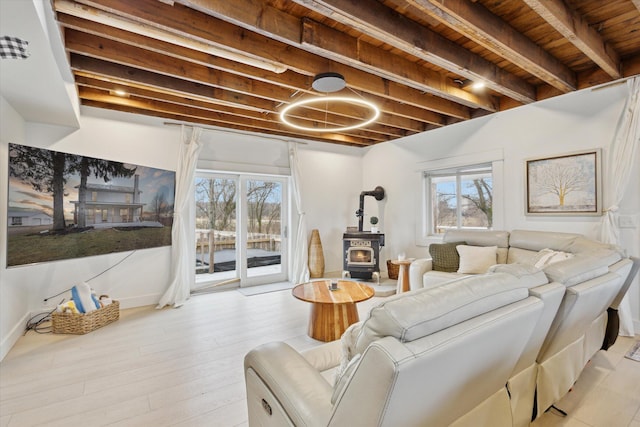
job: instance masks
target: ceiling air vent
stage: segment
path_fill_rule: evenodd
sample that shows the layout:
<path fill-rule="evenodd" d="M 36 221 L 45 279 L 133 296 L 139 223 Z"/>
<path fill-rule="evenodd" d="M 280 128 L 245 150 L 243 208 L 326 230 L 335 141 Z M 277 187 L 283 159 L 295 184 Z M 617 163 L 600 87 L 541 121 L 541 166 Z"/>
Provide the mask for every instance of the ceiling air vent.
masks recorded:
<path fill-rule="evenodd" d="M 5 59 L 27 59 L 30 55 L 27 48 L 29 42 L 25 40 L 22 40 L 16 37 L 6 36 L 0 36 L 0 58 Z"/>

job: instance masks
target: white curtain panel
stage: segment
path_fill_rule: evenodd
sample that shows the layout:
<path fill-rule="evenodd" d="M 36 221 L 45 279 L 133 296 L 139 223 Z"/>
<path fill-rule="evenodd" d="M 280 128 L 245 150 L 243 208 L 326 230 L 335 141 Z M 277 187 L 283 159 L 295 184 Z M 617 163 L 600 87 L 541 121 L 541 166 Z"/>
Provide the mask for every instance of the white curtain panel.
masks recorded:
<path fill-rule="evenodd" d="M 292 184 L 292 191 L 298 216 L 298 221 L 296 235 L 293 244 L 292 281 L 295 283 L 301 283 L 309 281 L 310 275 L 308 265 L 307 240 L 307 233 L 306 214 L 303 208 L 301 196 L 302 191 L 301 186 L 301 178 L 299 162 L 297 150 L 297 143 L 293 142 L 289 142 L 289 155 Z"/>
<path fill-rule="evenodd" d="M 201 132 L 201 128 L 192 128 L 190 133 L 188 128 L 183 125 L 182 130 L 178 164 L 176 174 L 176 192 L 174 204 L 174 213 L 172 231 L 171 262 L 171 283 L 155 308 L 159 309 L 171 304 L 176 308 L 181 307 L 189 297 L 191 289 L 195 283 L 194 269 L 195 263 L 195 241 L 194 230 L 191 223 L 192 213 L 191 201 L 194 193 L 196 164 L 201 147 L 199 139 Z"/>
<path fill-rule="evenodd" d="M 618 209 L 629 183 L 633 164 L 640 137 L 640 78 L 636 76 L 626 82 L 629 94 L 620 118 L 613 141 L 610 147 L 607 164 L 607 172 L 604 189 L 604 195 L 608 201 L 601 223 L 601 240 L 606 243 L 619 244 Z M 627 293 L 619 306 L 620 328 L 619 334 L 625 336 L 634 336 L 634 329 L 630 306 Z"/>

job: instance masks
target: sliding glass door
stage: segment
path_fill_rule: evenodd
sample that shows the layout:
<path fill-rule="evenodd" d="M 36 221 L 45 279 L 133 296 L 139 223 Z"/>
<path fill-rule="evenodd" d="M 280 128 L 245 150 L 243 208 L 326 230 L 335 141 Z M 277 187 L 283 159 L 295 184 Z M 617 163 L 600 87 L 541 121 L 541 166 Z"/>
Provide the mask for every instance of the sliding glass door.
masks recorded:
<path fill-rule="evenodd" d="M 287 271 L 286 232 L 288 225 L 286 198 L 286 178 L 254 175 L 234 175 L 200 172 L 196 176 L 196 275 L 206 275 L 208 280 L 221 281 L 239 279 L 241 287 L 287 280 Z"/>

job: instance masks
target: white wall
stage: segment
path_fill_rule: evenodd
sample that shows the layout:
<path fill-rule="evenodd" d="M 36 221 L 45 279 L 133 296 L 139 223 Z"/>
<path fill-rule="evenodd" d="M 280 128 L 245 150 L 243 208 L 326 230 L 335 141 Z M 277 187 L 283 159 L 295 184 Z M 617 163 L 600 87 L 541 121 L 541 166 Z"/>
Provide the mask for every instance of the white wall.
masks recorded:
<path fill-rule="evenodd" d="M 324 252 L 326 273 L 342 271 L 342 234 L 347 226 L 355 226 L 360 192 L 382 185 L 386 191 L 386 199 L 379 203 L 371 197 L 365 197 L 366 229 L 370 215 L 378 215 L 387 242 L 381 261 L 383 270 L 385 260 L 405 251 L 409 257 L 425 256 L 427 248 L 416 244 L 416 214 L 420 198 L 420 162 L 498 150 L 504 153 L 505 180 L 502 184 L 506 195 L 504 229 L 520 228 L 576 232 L 597 238 L 600 217 L 528 217 L 524 215 L 524 159 L 601 147 L 605 157 L 626 95 L 624 86 L 615 86 L 604 90 L 579 92 L 539 103 L 365 149 L 338 146 L 311 142 L 299 145 L 304 208 L 307 214 L 308 231 L 317 228 L 320 232 Z M 1 359 L 20 335 L 30 312 L 40 310 L 43 299 L 112 267 L 109 271 L 90 282 L 99 293 L 106 293 L 121 300 L 123 307 L 155 304 L 168 284 L 170 247 L 140 250 L 116 266 L 128 253 L 121 253 L 6 269 L 6 227 L 0 227 L 0 327 Z M 67 129 L 26 123 L 4 99 L 0 99 L 2 125 L 1 129 L 0 162 L 4 172 L 7 161 L 7 143 L 14 142 L 56 150 L 171 170 L 176 170 L 180 127 L 162 126 L 160 121 L 142 117 L 84 108 L 80 129 L 69 135 Z M 286 173 L 288 169 L 287 141 L 207 130 L 203 137 L 205 143 L 199 163 L 201 167 L 223 167 L 230 171 L 253 171 L 261 173 Z M 620 208 L 621 214 L 637 214 L 640 210 L 640 151 L 630 188 Z M 640 234 L 637 228 L 623 229 L 622 242 L 631 255 L 640 255 Z M 0 173 L 0 223 L 6 223 L 7 173 Z M 633 316 L 639 329 L 640 293 L 636 282 L 630 293 Z"/>
<path fill-rule="evenodd" d="M 417 217 L 420 199 L 420 162 L 459 156 L 472 156 L 501 149 L 504 157 L 504 182 L 500 183 L 504 189 L 505 200 L 504 213 L 504 229 L 527 229 L 582 233 L 595 239 L 599 236 L 600 217 L 531 217 L 524 214 L 525 189 L 524 160 L 602 147 L 605 160 L 626 95 L 624 84 L 603 89 L 582 91 L 493 115 L 468 121 L 442 129 L 408 137 L 391 143 L 377 145 L 369 149 L 363 160 L 363 181 L 365 186 L 379 184 L 385 187 L 388 199 L 384 214 L 384 229 L 386 233 L 388 254 L 392 257 L 403 250 L 409 257 L 424 257 L 427 253 L 427 248 L 416 243 Z M 632 181 L 620 209 L 620 213 L 636 215 L 640 210 L 640 149 Z M 637 228 L 622 230 L 622 243 L 631 255 L 639 255 L 640 232 Z M 630 293 L 634 319 L 640 331 L 638 286 L 637 281 Z"/>
<path fill-rule="evenodd" d="M 89 282 L 99 294 L 108 294 L 118 298 L 124 307 L 152 304 L 158 301 L 158 296 L 167 286 L 170 261 L 170 247 L 148 249 L 137 251 L 120 264 L 116 266 L 129 252 L 6 268 L 6 227 L 0 227 L 1 298 L 0 307 L 1 319 L 0 332 L 2 339 L 2 357 L 15 341 L 16 331 L 22 333 L 25 322 L 31 312 L 42 310 L 44 298 L 65 290 L 80 282 L 85 281 L 104 271 L 110 270 Z M 52 141 L 51 135 L 57 135 L 55 127 L 27 123 L 21 140 L 17 131 L 5 137 L 3 132 L 0 162 L 5 166 L 8 161 L 7 144 L 13 142 L 71 153 L 171 170 L 175 170 L 179 134 L 176 130 L 83 116 L 81 129 L 56 141 Z M 6 216 L 7 196 L 7 174 L 3 172 L 0 177 L 2 215 Z M 51 303 L 55 305 L 60 300 L 54 298 Z M 3 107 L 3 123 L 14 123 L 5 120 Z"/>
<path fill-rule="evenodd" d="M 122 308 L 156 304 L 169 283 L 170 246 L 129 252 L 6 268 L 6 227 L 0 227 L 0 334 L 2 345 L 1 360 L 21 334 L 30 315 L 43 309 L 43 299 L 69 288 L 80 281 L 85 281 L 102 272 L 107 271 L 89 283 L 100 294 L 107 294 L 119 300 Z M 180 127 L 163 126 L 162 122 L 142 117 L 87 108 L 82 109 L 81 128 L 70 135 L 67 128 L 38 124 L 26 124 L 10 105 L 2 99 L 2 143 L 0 147 L 0 164 L 6 165 L 8 161 L 7 144 L 13 142 L 60 151 L 176 171 L 179 142 L 181 137 Z M 326 271 L 341 270 L 341 234 L 355 216 L 362 179 L 361 157 L 364 153 L 361 149 L 309 142 L 298 146 L 302 175 L 303 202 L 307 216 L 308 229 L 319 228 L 325 247 Z M 203 146 L 198 167 L 237 172 L 289 174 L 288 141 L 219 131 L 205 130 L 202 135 Z M 0 222 L 6 225 L 7 175 L 4 171 L 0 176 Z M 60 299 L 53 298 L 51 304 L 55 305 Z"/>
<path fill-rule="evenodd" d="M 0 360 L 4 357 L 14 343 L 23 332 L 22 326 L 28 317 L 28 287 L 19 283 L 6 281 L 7 274 L 6 267 L 6 236 L 7 212 L 6 205 L 8 186 L 8 175 L 6 171 L 8 160 L 8 142 L 12 141 L 23 144 L 25 140 L 25 124 L 23 119 L 4 98 L 0 96 L 0 171 L 0 211 L 0 238 Z"/>
<path fill-rule="evenodd" d="M 325 273 L 341 272 L 343 267 L 342 258 L 342 234 L 346 231 L 346 227 L 358 225 L 355 213 L 358 208 L 360 192 L 367 189 L 362 187 L 362 149 L 355 148 L 327 151 L 315 151 L 314 146 L 300 146 L 299 151 L 302 179 L 302 192 L 303 206 L 307 216 L 307 225 L 309 233 L 313 229 L 318 229 L 322 244 L 325 261 Z"/>

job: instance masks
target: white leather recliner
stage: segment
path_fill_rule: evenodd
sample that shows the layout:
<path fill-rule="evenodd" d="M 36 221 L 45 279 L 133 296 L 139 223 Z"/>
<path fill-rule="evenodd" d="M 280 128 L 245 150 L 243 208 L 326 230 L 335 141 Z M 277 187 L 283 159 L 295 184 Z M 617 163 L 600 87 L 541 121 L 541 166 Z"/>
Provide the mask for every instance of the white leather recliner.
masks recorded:
<path fill-rule="evenodd" d="M 285 343 L 279 342 L 266 344 L 251 351 L 245 356 L 245 375 L 250 426 L 457 426 L 511 426 L 513 422 L 509 392 L 505 386 L 526 352 L 532 351 L 529 344 L 532 339 L 539 341 L 547 332 L 538 330 L 546 305 L 541 299 L 530 294 L 530 288 L 542 286 L 548 281 L 543 274 L 497 272 L 455 280 L 446 286 L 409 292 L 389 298 L 372 309 L 365 320 L 349 328 L 340 341 L 325 344 L 301 354 Z M 331 372 L 338 367 L 335 381 Z"/>

